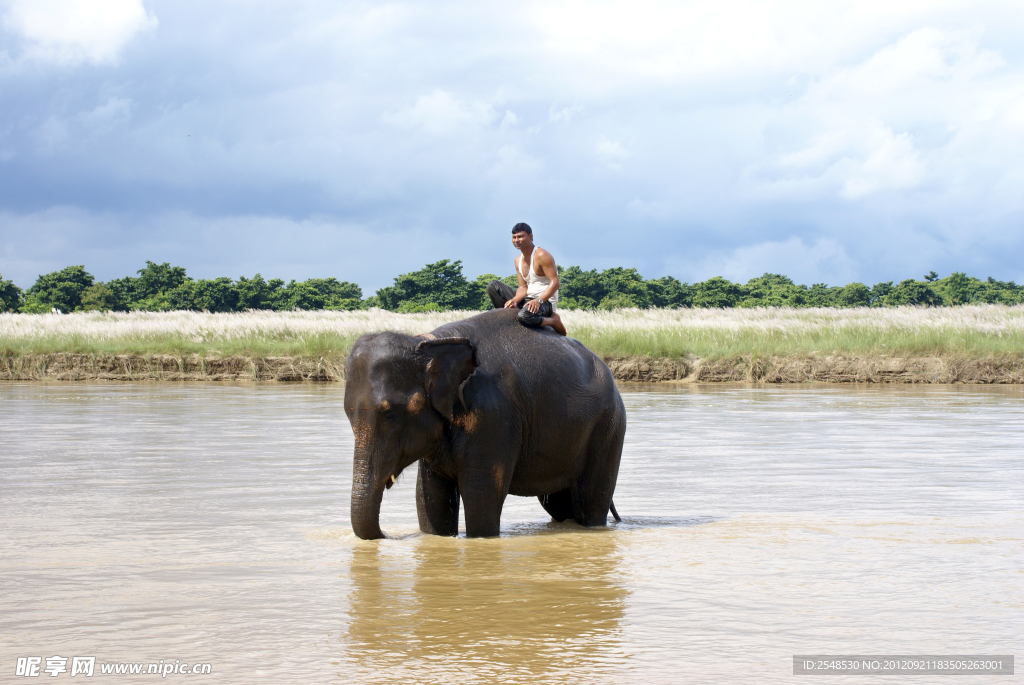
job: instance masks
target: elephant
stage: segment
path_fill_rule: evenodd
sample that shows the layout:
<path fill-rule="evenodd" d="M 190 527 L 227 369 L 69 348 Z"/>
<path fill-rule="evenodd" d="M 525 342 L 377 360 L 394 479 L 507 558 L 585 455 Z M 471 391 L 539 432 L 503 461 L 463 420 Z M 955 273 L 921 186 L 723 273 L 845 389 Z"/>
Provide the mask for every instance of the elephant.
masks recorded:
<path fill-rule="evenodd" d="M 384 492 L 406 468 L 418 461 L 416 497 L 419 527 L 426 534 L 457 536 L 460 500 L 464 507 L 467 537 L 498 537 L 501 513 L 506 495 L 535 496 L 555 521 L 571 519 L 584 526 L 605 526 L 609 510 L 619 519 L 612 502 L 626 427 L 625 408 L 608 366 L 580 342 L 546 329 L 528 329 L 517 322 L 515 309 L 494 309 L 419 336 L 388 332 L 365 335 L 356 340 L 347 358 L 344 406 L 354 434 L 351 518 L 354 533 L 363 540 L 384 538 L 378 519 Z"/>

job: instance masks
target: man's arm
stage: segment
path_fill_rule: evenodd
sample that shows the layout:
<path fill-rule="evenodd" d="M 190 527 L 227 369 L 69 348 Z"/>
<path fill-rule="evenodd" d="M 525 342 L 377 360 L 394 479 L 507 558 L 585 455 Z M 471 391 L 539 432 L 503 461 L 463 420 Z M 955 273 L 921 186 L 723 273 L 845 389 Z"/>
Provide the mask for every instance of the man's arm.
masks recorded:
<path fill-rule="evenodd" d="M 517 290 L 514 296 L 505 303 L 504 308 L 516 308 L 521 301 L 526 298 L 527 288 L 527 284 L 521 273 L 517 257 L 514 261 L 514 268 L 517 276 L 518 286 Z"/>
<path fill-rule="evenodd" d="M 539 255 L 539 265 L 542 270 L 534 269 L 543 277 L 550 279 L 550 284 L 541 294 L 539 299 L 547 301 L 559 290 L 560 284 L 555 263 L 550 253 L 543 249 Z"/>
<path fill-rule="evenodd" d="M 534 270 L 538 275 L 548 278 L 550 282 L 548 287 L 540 294 L 537 300 L 532 300 L 525 305 L 529 310 L 535 313 L 539 310 L 539 300 L 548 301 L 551 296 L 559 290 L 559 281 L 556 266 L 552 257 L 548 251 L 537 248 L 533 259 L 533 266 Z M 519 278 L 520 283 L 524 283 L 521 274 Z"/>

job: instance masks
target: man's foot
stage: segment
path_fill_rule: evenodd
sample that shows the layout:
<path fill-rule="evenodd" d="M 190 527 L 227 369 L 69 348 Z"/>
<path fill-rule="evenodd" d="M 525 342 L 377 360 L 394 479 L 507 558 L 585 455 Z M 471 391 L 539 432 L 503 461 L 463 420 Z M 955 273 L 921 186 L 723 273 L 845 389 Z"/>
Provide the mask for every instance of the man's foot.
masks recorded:
<path fill-rule="evenodd" d="M 565 336 L 567 335 L 567 331 L 558 313 L 556 312 L 550 317 L 544 318 L 542 325 L 552 327 L 558 334 Z"/>

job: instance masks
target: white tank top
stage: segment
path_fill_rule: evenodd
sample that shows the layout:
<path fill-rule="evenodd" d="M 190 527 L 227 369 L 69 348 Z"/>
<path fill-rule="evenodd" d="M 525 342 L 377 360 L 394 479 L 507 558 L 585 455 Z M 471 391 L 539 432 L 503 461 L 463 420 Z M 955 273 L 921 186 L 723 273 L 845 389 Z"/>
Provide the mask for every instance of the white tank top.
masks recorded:
<path fill-rule="evenodd" d="M 523 262 L 526 258 L 521 255 L 517 258 L 519 261 L 518 268 L 521 274 L 527 283 L 527 297 L 538 298 L 550 284 L 550 279 L 539 275 L 535 271 L 533 265 L 533 258 L 536 250 L 536 246 L 531 256 L 530 267 L 528 273 L 522 273 Z M 558 299 L 558 290 L 548 299 L 551 303 L 557 303 Z"/>

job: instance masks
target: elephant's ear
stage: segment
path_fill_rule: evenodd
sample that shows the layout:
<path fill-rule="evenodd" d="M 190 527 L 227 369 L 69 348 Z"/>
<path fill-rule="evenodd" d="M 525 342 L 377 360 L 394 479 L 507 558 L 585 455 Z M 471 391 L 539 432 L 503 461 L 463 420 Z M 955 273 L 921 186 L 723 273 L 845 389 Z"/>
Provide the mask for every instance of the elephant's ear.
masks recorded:
<path fill-rule="evenodd" d="M 426 389 L 432 405 L 437 411 L 450 420 L 454 420 L 454 412 L 456 396 L 464 404 L 461 387 L 478 366 L 475 347 L 466 338 L 438 338 L 420 342 L 415 351 L 427 359 L 426 372 Z"/>

